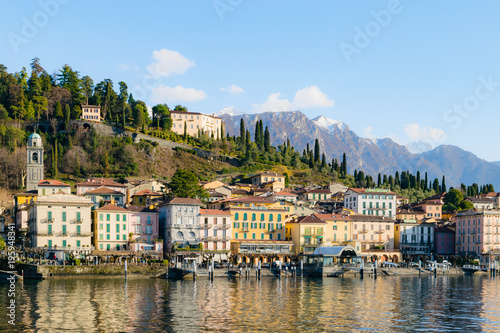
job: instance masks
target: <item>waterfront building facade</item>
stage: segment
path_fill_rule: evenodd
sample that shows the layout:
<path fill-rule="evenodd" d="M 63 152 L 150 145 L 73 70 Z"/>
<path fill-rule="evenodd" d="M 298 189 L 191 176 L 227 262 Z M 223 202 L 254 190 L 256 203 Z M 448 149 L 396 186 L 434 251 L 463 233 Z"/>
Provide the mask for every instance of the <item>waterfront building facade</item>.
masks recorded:
<path fill-rule="evenodd" d="M 500 255 L 500 210 L 494 210 L 474 211 L 470 210 L 457 213 L 455 220 L 456 234 L 455 238 L 456 254 L 465 255 L 474 255 L 489 262 L 491 256 L 496 256 Z"/>
<path fill-rule="evenodd" d="M 94 235 L 94 245 L 98 250 L 107 251 L 114 251 L 127 250 L 127 248 L 129 237 L 129 212 L 127 209 L 110 204 L 109 204 L 93 211 L 92 215 Z"/>
<path fill-rule="evenodd" d="M 327 224 L 325 228 L 325 246 L 343 246 L 348 244 L 352 239 L 352 220 L 349 216 L 345 215 L 337 214 L 315 214 L 315 216 L 325 221 Z"/>
<path fill-rule="evenodd" d="M 167 251 L 171 251 L 174 248 L 195 247 L 200 244 L 200 234 L 199 232 L 200 224 L 199 220 L 201 201 L 197 199 L 183 198 L 175 198 L 159 206 L 160 218 L 160 233 L 164 241 L 164 247 Z"/>
<path fill-rule="evenodd" d="M 352 210 L 359 214 L 379 216 L 383 216 L 391 218 L 395 218 L 396 214 L 396 193 L 389 190 L 382 189 L 349 188 L 344 196 L 344 207 Z"/>
<path fill-rule="evenodd" d="M 402 254 L 404 259 L 412 259 L 412 257 L 423 256 L 431 256 L 434 252 L 434 224 L 430 223 L 423 223 L 416 220 L 403 220 L 395 223 L 395 248 L 399 248 Z"/>
<path fill-rule="evenodd" d="M 450 226 L 434 226 L 434 254 L 439 255 L 446 256 L 455 254 L 455 228 Z"/>
<path fill-rule="evenodd" d="M 120 207 L 123 207 L 125 203 L 125 196 L 123 193 L 104 186 L 101 186 L 97 188 L 89 191 L 84 194 L 87 197 L 91 199 L 94 205 L 94 209 L 96 209 L 101 205 L 101 200 L 104 205 L 111 204 L 116 205 Z"/>
<path fill-rule="evenodd" d="M 200 240 L 203 244 L 203 249 L 211 251 L 230 251 L 230 243 L 232 232 L 232 225 L 231 214 L 226 211 L 210 209 L 200 209 Z"/>
<path fill-rule="evenodd" d="M 77 250 L 91 250 L 92 225 L 91 220 L 91 211 L 92 203 L 90 199 L 69 194 L 62 193 L 52 195 L 40 196 L 33 202 L 27 208 L 28 222 L 27 245 L 31 247 L 44 247 L 48 249 Z"/>
<path fill-rule="evenodd" d="M 149 207 L 143 206 L 129 205 L 127 209 L 129 213 L 128 224 L 128 229 L 129 233 L 128 237 L 129 245 L 129 249 L 133 251 L 163 251 L 163 241 L 159 233 L 159 213 L 158 209 L 150 209 Z"/>
<path fill-rule="evenodd" d="M 352 221 L 352 241 L 359 243 L 356 246 L 356 251 L 369 252 L 374 249 L 394 250 L 394 220 L 384 216 L 362 215 L 351 215 L 350 217 Z"/>
<path fill-rule="evenodd" d="M 295 254 L 312 254 L 316 248 L 324 245 L 325 235 L 325 231 L 328 223 L 312 214 L 311 216 L 304 216 L 296 217 L 286 224 L 285 239 L 293 241 L 293 250 Z"/>

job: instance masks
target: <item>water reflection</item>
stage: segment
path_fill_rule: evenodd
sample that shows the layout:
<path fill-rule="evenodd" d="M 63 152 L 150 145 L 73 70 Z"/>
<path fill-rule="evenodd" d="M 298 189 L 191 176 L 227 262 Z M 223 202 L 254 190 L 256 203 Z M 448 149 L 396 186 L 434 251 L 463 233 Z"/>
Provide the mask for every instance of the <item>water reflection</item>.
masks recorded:
<path fill-rule="evenodd" d="M 436 277 L 380 277 L 376 279 L 335 278 L 317 279 L 283 278 L 243 279 L 216 279 L 212 284 L 209 280 L 186 281 L 171 281 L 147 279 L 130 279 L 126 282 L 122 279 L 60 279 L 41 281 L 28 281 L 17 285 L 17 300 L 16 327 L 12 328 L 6 322 L 7 293 L 8 285 L 2 281 L 0 285 L 0 331 L 53 332 L 65 330 L 71 332 L 92 332 L 97 331 L 116 332 L 167 331 L 171 332 L 202 331 L 345 331 L 361 330 L 388 331 L 500 331 L 500 280 L 483 276 L 440 276 Z"/>

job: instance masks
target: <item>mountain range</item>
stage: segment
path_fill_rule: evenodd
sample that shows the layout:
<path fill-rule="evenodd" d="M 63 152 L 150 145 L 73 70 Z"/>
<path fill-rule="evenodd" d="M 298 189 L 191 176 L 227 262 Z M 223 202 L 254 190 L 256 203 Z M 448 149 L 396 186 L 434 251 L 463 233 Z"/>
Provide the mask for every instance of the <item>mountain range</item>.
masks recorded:
<path fill-rule="evenodd" d="M 369 139 L 360 137 L 345 123 L 320 116 L 310 120 L 304 113 L 297 111 L 269 112 L 254 114 L 244 114 L 236 110 L 227 108 L 216 114 L 223 119 L 226 125 L 226 130 L 229 135 L 239 135 L 240 119 L 244 119 L 246 128 L 254 135 L 256 121 L 262 119 L 264 127 L 268 126 L 270 133 L 272 145 L 276 146 L 283 143 L 288 138 L 296 150 L 302 151 L 308 143 L 312 150 L 317 137 L 321 150 L 330 162 L 333 157 L 340 161 L 345 151 L 347 159 L 348 173 L 352 174 L 354 169 L 361 170 L 372 175 L 375 180 L 378 173 L 394 175 L 396 171 L 409 171 L 414 174 L 419 170 L 423 176 L 426 171 L 430 180 L 436 177 L 440 180 L 445 174 L 447 186 L 459 187 L 461 183 L 468 185 L 473 183 L 482 184 L 493 184 L 496 188 L 500 188 L 500 164 L 481 159 L 472 153 L 451 145 L 442 145 L 433 149 L 428 143 L 419 142 L 408 147 L 397 143 L 389 138 L 379 139 Z"/>

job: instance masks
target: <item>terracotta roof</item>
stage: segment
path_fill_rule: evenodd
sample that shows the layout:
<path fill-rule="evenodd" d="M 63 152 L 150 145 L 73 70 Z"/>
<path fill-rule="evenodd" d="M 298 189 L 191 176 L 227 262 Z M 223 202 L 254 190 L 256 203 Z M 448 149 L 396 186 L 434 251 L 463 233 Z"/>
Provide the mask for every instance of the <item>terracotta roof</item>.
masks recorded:
<path fill-rule="evenodd" d="M 313 214 L 318 218 L 324 220 L 342 220 L 347 221 L 352 220 L 349 216 L 338 214 Z"/>
<path fill-rule="evenodd" d="M 133 195 L 131 196 L 145 196 L 143 195 L 150 196 L 163 196 L 163 194 L 161 193 L 155 192 L 148 189 L 146 189 L 141 191 L 140 191 L 136 193 Z"/>
<path fill-rule="evenodd" d="M 256 174 L 250 177 L 251 178 L 253 178 L 259 176 L 271 176 L 286 177 L 283 175 L 278 174 L 274 172 L 265 171 L 267 172 L 261 172 L 263 173 Z"/>
<path fill-rule="evenodd" d="M 468 200 L 474 203 L 474 202 L 481 203 L 494 203 L 495 201 L 496 200 L 490 197 L 479 197 L 481 198 L 473 197 L 467 197 L 466 200 Z"/>
<path fill-rule="evenodd" d="M 387 223 L 391 222 L 395 222 L 395 220 L 391 218 L 382 216 L 370 215 L 351 215 L 351 220 L 354 222 L 387 222 Z"/>
<path fill-rule="evenodd" d="M 328 190 L 322 189 L 315 189 L 311 190 L 306 192 L 307 193 L 332 193 Z"/>
<path fill-rule="evenodd" d="M 434 233 L 450 233 L 455 234 L 455 230 L 452 229 L 448 227 L 436 227 L 434 231 Z"/>
<path fill-rule="evenodd" d="M 314 215 L 309 215 L 311 216 L 302 216 L 298 217 L 291 222 L 289 223 L 298 223 L 305 224 L 316 223 L 321 224 L 325 224 L 327 223 L 323 220 L 319 218 Z"/>
<path fill-rule="evenodd" d="M 128 210 L 132 212 L 140 212 L 149 213 L 158 212 L 158 209 L 150 209 L 146 206 L 131 205 L 127 207 L 127 211 Z"/>
<path fill-rule="evenodd" d="M 117 206 L 112 204 L 109 204 L 95 210 L 98 211 L 122 211 L 126 212 L 127 210 L 127 209 L 120 207 Z"/>
<path fill-rule="evenodd" d="M 210 191 L 209 190 L 209 195 L 212 197 L 226 197 L 226 195 L 221 193 L 214 190 Z"/>
<path fill-rule="evenodd" d="M 274 196 L 292 196 L 296 197 L 298 195 L 294 194 L 284 191 L 280 191 L 275 193 L 274 192 Z"/>
<path fill-rule="evenodd" d="M 248 194 L 248 192 L 242 189 L 235 189 L 230 192 L 233 194 Z"/>
<path fill-rule="evenodd" d="M 118 183 L 111 179 L 88 179 L 87 181 L 75 184 L 78 186 L 106 186 L 123 187 L 127 187 L 127 185 L 122 184 Z"/>
<path fill-rule="evenodd" d="M 187 204 L 198 205 L 202 205 L 202 203 L 199 199 L 183 198 L 174 198 L 167 203 L 170 204 Z"/>
<path fill-rule="evenodd" d="M 275 201 L 266 199 L 266 198 L 255 196 L 248 196 L 250 197 L 236 198 L 232 198 L 220 201 L 223 202 L 241 202 L 246 203 L 244 202 L 255 203 L 275 203 Z"/>
<path fill-rule="evenodd" d="M 63 186 L 65 187 L 70 186 L 70 185 L 58 180 L 40 180 L 38 184 L 38 186 L 46 186 L 44 185 L 51 186 Z"/>
<path fill-rule="evenodd" d="M 229 216 L 232 215 L 228 212 L 220 210 L 212 209 L 200 209 L 200 215 L 212 215 L 218 216 L 220 215 Z"/>
<path fill-rule="evenodd" d="M 124 195 L 122 192 L 116 191 L 112 189 L 102 186 L 100 187 L 90 191 L 88 191 L 83 195 L 94 194 L 109 194 Z"/>

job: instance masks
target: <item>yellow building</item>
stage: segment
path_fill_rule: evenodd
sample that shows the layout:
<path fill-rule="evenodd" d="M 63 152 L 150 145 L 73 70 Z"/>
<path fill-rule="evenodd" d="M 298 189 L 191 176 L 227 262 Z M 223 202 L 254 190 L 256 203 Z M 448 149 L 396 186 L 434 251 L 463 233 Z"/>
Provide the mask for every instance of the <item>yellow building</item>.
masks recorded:
<path fill-rule="evenodd" d="M 327 223 L 323 220 L 313 215 L 309 216 L 301 216 L 294 219 L 286 225 L 286 239 L 293 241 L 293 250 L 295 254 L 310 254 L 318 247 L 324 245 L 324 240 Z"/>
<path fill-rule="evenodd" d="M 155 205 L 162 201 L 163 199 L 163 194 L 146 189 L 136 193 L 132 196 L 132 205 L 145 206 Z"/>
<path fill-rule="evenodd" d="M 215 139 L 219 139 L 221 132 L 221 126 L 224 127 L 222 119 L 218 117 L 200 113 L 177 111 L 170 111 L 170 116 L 172 119 L 172 131 L 180 135 L 184 134 L 184 129 L 189 136 L 197 137 L 199 132 L 203 132 L 210 136 L 213 134 Z"/>
<path fill-rule="evenodd" d="M 20 193 L 14 195 L 15 205 L 17 207 L 19 207 L 25 204 L 27 205 L 27 204 L 31 203 L 31 200 L 36 201 L 38 193 L 37 190 L 33 190 L 35 191 L 31 191 Z"/>
<path fill-rule="evenodd" d="M 231 214 L 233 223 L 232 233 L 231 248 L 232 252 L 239 255 L 239 260 L 246 256 L 243 260 L 246 260 L 256 255 L 271 254 L 276 254 L 281 258 L 285 255 L 291 255 L 292 241 L 285 241 L 285 225 L 293 214 L 289 211 L 287 206 L 280 202 L 276 202 L 265 198 L 252 196 L 243 198 L 232 198 L 216 202 L 207 203 L 207 208 L 212 209 L 219 209 L 227 211 Z"/>
<path fill-rule="evenodd" d="M 285 176 L 272 172 L 267 171 L 257 174 L 256 174 L 250 177 L 253 185 L 260 185 L 266 183 L 273 182 L 273 188 L 274 187 L 282 189 L 286 188 L 285 187 Z"/>
<path fill-rule="evenodd" d="M 347 245 L 352 239 L 352 220 L 349 216 L 337 214 L 315 214 L 316 217 L 326 222 L 327 224 L 325 234 L 325 246 L 336 246 Z"/>

